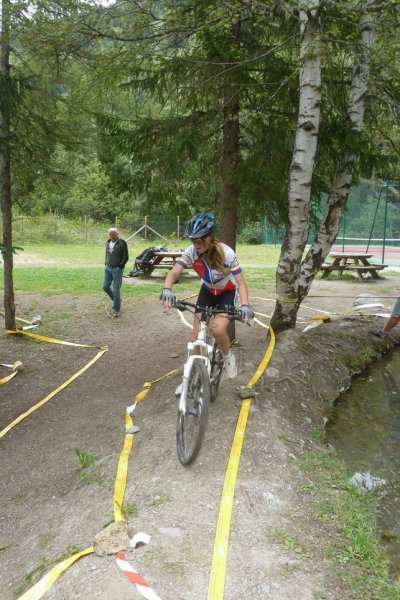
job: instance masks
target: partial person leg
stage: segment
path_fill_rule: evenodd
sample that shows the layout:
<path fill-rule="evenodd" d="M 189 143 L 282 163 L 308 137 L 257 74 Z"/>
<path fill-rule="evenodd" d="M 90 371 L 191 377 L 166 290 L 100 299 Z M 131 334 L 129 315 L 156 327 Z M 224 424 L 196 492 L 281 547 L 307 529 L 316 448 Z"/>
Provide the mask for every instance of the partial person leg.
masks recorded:
<path fill-rule="evenodd" d="M 112 272 L 113 280 L 113 293 L 114 297 L 113 304 L 113 311 L 117 316 L 121 309 L 121 296 L 120 289 L 121 291 L 122 281 L 123 269 L 117 268 L 113 268 L 113 274 Z"/>
<path fill-rule="evenodd" d="M 384 339 L 388 336 L 390 331 L 399 323 L 400 319 L 400 298 L 398 298 L 395 303 L 391 313 L 384 326 L 382 329 L 377 329 L 373 330 L 373 334 Z"/>
<path fill-rule="evenodd" d="M 211 328 L 212 333 L 223 356 L 226 376 L 230 379 L 237 377 L 237 368 L 234 354 L 230 348 L 230 340 L 227 331 L 229 320 L 225 315 L 219 315 L 214 317 L 214 319 Z"/>
<path fill-rule="evenodd" d="M 112 290 L 111 289 L 111 284 L 113 280 L 113 277 L 112 272 L 110 267 L 106 266 L 105 269 L 103 283 L 103 291 L 109 296 L 112 301 L 114 301 L 114 294 Z"/>

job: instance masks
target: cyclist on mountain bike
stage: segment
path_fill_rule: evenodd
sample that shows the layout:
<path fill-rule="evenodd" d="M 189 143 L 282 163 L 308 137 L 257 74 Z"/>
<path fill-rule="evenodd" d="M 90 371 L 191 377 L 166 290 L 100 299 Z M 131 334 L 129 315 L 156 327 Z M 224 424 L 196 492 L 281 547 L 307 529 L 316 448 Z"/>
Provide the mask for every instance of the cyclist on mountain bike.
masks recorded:
<path fill-rule="evenodd" d="M 197 302 L 199 306 L 223 309 L 227 306 L 235 305 L 236 294 L 238 290 L 241 303 L 240 308 L 243 321 L 248 322 L 254 315 L 249 306 L 248 291 L 236 254 L 231 248 L 215 238 L 214 233 L 216 226 L 214 215 L 208 212 L 202 212 L 189 220 L 186 229 L 185 236 L 192 240 L 192 245 L 186 249 L 166 276 L 164 287 L 160 295 L 164 308 L 169 309 L 176 301 L 176 297 L 172 291 L 172 287 L 184 268 L 193 267 L 201 280 L 201 287 Z M 214 317 L 212 328 L 212 333 L 224 358 L 225 372 L 228 378 L 234 378 L 238 374 L 234 355 L 230 348 L 230 340 L 227 331 L 229 320 L 222 314 Z M 191 338 L 192 342 L 197 339 L 200 313 L 196 313 Z"/>

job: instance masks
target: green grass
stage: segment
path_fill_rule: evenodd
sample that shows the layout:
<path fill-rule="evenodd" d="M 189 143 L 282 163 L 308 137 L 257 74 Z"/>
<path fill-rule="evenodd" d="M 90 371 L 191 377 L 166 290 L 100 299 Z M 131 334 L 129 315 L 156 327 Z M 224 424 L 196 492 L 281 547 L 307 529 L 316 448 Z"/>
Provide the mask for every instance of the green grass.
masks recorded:
<path fill-rule="evenodd" d="M 43 555 L 39 560 L 40 562 L 29 572 L 25 575 L 23 580 L 19 586 L 13 590 L 12 595 L 17 598 L 24 592 L 40 580 L 45 574 L 48 571 L 58 563 L 69 558 L 82 550 L 81 546 L 68 545 L 64 553 L 57 557 L 50 559 Z"/>
<path fill-rule="evenodd" d="M 375 516 L 378 500 L 376 496 L 360 492 L 349 483 L 350 472 L 327 451 L 306 453 L 300 463 L 308 479 L 312 480 L 312 509 L 320 531 L 330 532 L 334 528 L 338 534 L 321 537 L 317 548 L 330 562 L 337 563 L 343 583 L 349 590 L 345 597 L 350 599 L 359 598 L 366 600 L 398 600 L 400 596 L 400 581 L 390 582 L 388 564 L 384 557 L 382 550 L 376 537 Z"/>
<path fill-rule="evenodd" d="M 82 265 L 95 266 L 103 264 L 106 235 L 102 243 L 81 243 L 59 244 L 55 243 L 37 244 L 25 244 L 22 250 L 18 250 L 16 263 L 18 267 L 18 259 L 24 260 L 24 254 L 35 255 L 41 260 L 52 261 L 46 266 L 51 267 L 57 265 L 69 266 Z M 279 256 L 279 248 L 271 245 L 253 245 L 239 244 L 235 250 L 242 264 L 250 266 L 276 266 Z M 129 262 L 133 263 L 135 259 L 146 247 L 161 245 L 157 242 L 147 242 L 136 237 L 128 242 L 130 258 Z M 170 249 L 184 249 L 189 245 L 187 240 L 163 242 Z"/>
<path fill-rule="evenodd" d="M 15 292 L 37 292 L 46 296 L 69 294 L 97 294 L 103 296 L 102 285 L 104 269 L 104 244 L 63 244 L 50 243 L 46 244 L 30 244 L 25 246 L 23 251 L 18 251 L 13 272 Z M 275 267 L 278 257 L 278 250 L 272 246 L 242 245 L 238 246 L 237 250 L 248 286 L 251 290 L 264 289 L 275 290 Z M 124 285 L 123 292 L 125 296 L 141 297 L 157 294 L 162 286 L 166 274 L 166 270 L 155 270 L 150 278 L 139 278 L 133 283 Z M 175 289 L 179 293 L 195 292 L 198 288 L 198 281 L 191 271 L 185 271 Z M 130 259 L 125 269 L 125 275 L 131 270 L 135 259 L 150 243 L 142 240 L 136 240 L 129 244 Z"/>

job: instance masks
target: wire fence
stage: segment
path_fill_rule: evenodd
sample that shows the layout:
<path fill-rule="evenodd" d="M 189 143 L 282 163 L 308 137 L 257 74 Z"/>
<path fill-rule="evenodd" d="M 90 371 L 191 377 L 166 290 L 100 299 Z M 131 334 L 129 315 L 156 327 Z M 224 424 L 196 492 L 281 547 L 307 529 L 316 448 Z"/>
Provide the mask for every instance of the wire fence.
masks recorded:
<path fill-rule="evenodd" d="M 378 184 L 364 184 L 351 187 L 345 210 L 342 217 L 339 232 L 335 243 L 332 248 L 333 252 L 349 250 L 372 253 L 375 260 L 392 264 L 400 264 L 400 182 L 385 181 Z M 265 219 L 262 225 L 261 242 L 280 246 L 284 238 L 285 228 L 271 228 Z M 328 198 L 324 194 L 316 212 L 316 219 L 318 223 L 323 217 Z M 310 228 L 308 243 L 312 243 L 318 227 L 317 223 Z"/>

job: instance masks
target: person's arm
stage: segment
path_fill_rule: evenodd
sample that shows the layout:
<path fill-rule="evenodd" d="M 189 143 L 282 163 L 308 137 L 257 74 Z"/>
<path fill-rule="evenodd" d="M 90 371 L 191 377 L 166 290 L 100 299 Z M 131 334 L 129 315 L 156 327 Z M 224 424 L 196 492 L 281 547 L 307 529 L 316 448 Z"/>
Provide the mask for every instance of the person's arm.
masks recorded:
<path fill-rule="evenodd" d="M 161 293 L 160 298 L 162 301 L 164 308 L 169 309 L 175 301 L 175 297 L 172 292 L 172 288 L 176 280 L 178 279 L 184 268 L 182 265 L 176 263 L 171 270 L 169 270 L 165 279 L 164 287 Z"/>
<path fill-rule="evenodd" d="M 242 309 L 243 315 L 242 317 L 245 322 L 249 322 L 249 319 L 253 318 L 253 313 L 250 308 L 249 304 L 248 291 L 247 285 L 243 276 L 241 272 L 235 276 L 235 280 L 237 284 L 240 298 L 240 304 L 241 302 L 240 308 Z"/>
<path fill-rule="evenodd" d="M 124 268 L 129 259 L 128 247 L 126 242 L 124 241 L 126 240 L 121 240 L 122 242 L 122 257 L 120 265 L 120 268 Z"/>

